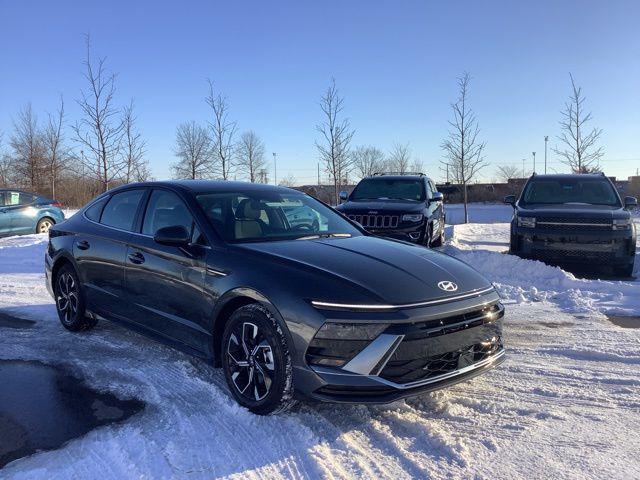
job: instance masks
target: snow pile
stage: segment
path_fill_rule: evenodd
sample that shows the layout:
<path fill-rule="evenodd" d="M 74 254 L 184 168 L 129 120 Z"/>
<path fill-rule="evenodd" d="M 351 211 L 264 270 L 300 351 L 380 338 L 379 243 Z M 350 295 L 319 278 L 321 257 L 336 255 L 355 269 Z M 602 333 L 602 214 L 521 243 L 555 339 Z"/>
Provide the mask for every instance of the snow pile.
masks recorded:
<path fill-rule="evenodd" d="M 489 224 L 468 224 L 454 225 L 448 229 L 448 241 L 445 251 L 471 265 L 496 284 L 502 296 L 507 300 L 519 302 L 548 300 L 569 312 L 599 312 L 608 314 L 631 315 L 640 315 L 640 261 L 636 261 L 634 272 L 636 280 L 608 280 L 577 278 L 573 274 L 539 261 L 529 260 L 506 254 L 509 247 L 509 223 L 491 223 Z"/>

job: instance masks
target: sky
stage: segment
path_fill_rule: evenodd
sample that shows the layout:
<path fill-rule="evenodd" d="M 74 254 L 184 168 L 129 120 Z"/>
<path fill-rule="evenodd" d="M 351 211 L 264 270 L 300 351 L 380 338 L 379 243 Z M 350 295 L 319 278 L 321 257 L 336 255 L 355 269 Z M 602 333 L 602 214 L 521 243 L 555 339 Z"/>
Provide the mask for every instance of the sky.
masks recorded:
<path fill-rule="evenodd" d="M 69 124 L 79 119 L 78 100 L 83 83 L 84 34 L 90 33 L 94 57 L 107 57 L 107 68 L 117 74 L 117 104 L 123 106 L 134 98 L 139 127 L 147 142 L 147 155 L 155 178 L 170 178 L 176 126 L 190 120 L 205 124 L 211 116 L 204 99 L 209 77 L 229 101 L 231 118 L 237 122 L 239 132 L 252 129 L 264 140 L 273 181 L 272 151 L 277 153 L 277 177 L 293 176 L 299 184 L 317 182 L 316 126 L 322 119 L 319 102 L 332 77 L 345 101 L 344 113 L 355 130 L 352 146 L 372 145 L 389 152 L 394 143 L 409 143 L 414 157 L 422 161 L 427 174 L 443 180 L 441 144 L 451 118 L 451 103 L 457 96 L 456 78 L 466 71 L 471 74 L 470 101 L 478 119 L 488 164 L 478 180 L 494 180 L 497 165 L 514 165 L 532 171 L 532 151 L 536 151 L 538 173 L 544 168 L 544 135 L 549 135 L 548 171 L 567 171 L 552 151 L 560 131 L 560 112 L 570 92 L 570 71 L 585 93 L 587 107 L 593 114 L 593 126 L 602 128 L 603 168 L 608 175 L 626 178 L 640 168 L 640 40 L 637 30 L 640 17 L 640 2 L 575 0 L 567 1 L 363 1 L 359 0 L 287 1 L 112 1 L 107 2 L 0 0 L 0 129 L 6 142 L 19 109 L 30 102 L 42 121 L 54 110 L 61 94 L 65 99 Z"/>

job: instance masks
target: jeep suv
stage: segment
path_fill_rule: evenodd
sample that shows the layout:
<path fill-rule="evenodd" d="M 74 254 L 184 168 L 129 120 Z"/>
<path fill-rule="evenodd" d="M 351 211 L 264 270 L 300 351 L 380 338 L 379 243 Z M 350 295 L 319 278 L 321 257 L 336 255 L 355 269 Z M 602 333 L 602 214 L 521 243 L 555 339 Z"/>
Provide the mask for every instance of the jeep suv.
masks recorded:
<path fill-rule="evenodd" d="M 598 264 L 612 267 L 617 275 L 630 276 L 633 271 L 636 248 L 636 229 L 629 211 L 637 206 L 637 198 L 626 196 L 623 203 L 615 187 L 604 174 L 533 175 L 527 182 L 517 202 L 513 194 L 503 200 L 514 207 L 514 215 L 511 223 L 510 252 L 522 257 L 533 258 L 552 263 L 593 265 Z"/>
<path fill-rule="evenodd" d="M 398 239 L 433 247 L 441 246 L 445 238 L 445 214 L 442 194 L 438 192 L 432 180 L 420 172 L 420 174 L 375 174 L 360 181 L 350 195 L 341 192 L 340 197 L 344 202 L 335 209 L 361 225 L 372 234 Z"/>

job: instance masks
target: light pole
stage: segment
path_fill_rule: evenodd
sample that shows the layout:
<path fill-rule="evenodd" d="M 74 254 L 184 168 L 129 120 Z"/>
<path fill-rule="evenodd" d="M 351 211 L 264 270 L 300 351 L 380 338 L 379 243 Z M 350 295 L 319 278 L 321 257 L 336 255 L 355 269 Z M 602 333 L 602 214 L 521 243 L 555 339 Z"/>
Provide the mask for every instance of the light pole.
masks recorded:
<path fill-rule="evenodd" d="M 544 168 L 544 172 L 546 175 L 547 171 L 547 150 L 548 140 L 548 136 L 546 136 L 544 137 L 545 145 L 545 150 L 544 163 L 545 167 Z"/>
<path fill-rule="evenodd" d="M 274 163 L 274 185 L 277 185 L 277 154 L 278 153 L 274 152 L 271 154 L 273 155 Z"/>
<path fill-rule="evenodd" d="M 524 179 L 526 178 L 525 169 L 525 165 L 526 159 L 523 158 L 522 161 L 522 178 Z"/>
<path fill-rule="evenodd" d="M 533 173 L 535 173 L 536 168 L 536 164 L 535 160 L 536 152 L 534 152 L 536 151 L 532 152 L 533 160 Z"/>

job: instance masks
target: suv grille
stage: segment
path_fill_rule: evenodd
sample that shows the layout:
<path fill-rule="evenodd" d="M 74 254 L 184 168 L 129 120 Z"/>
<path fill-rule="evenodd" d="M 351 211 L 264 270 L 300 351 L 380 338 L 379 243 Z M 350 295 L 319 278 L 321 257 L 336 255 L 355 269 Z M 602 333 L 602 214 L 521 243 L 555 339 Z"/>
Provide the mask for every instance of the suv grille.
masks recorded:
<path fill-rule="evenodd" d="M 606 228 L 612 228 L 612 220 L 603 218 L 599 219 L 567 217 L 548 217 L 546 218 L 539 218 L 536 222 L 536 228 L 541 229 L 554 229 L 561 228 L 564 230 L 584 230 Z"/>
<path fill-rule="evenodd" d="M 355 221 L 361 225 L 366 228 L 394 228 L 398 226 L 399 216 L 395 215 L 348 215 L 348 218 Z"/>

